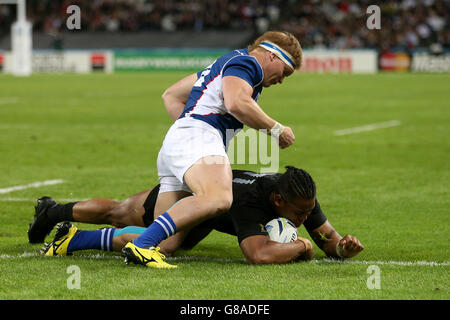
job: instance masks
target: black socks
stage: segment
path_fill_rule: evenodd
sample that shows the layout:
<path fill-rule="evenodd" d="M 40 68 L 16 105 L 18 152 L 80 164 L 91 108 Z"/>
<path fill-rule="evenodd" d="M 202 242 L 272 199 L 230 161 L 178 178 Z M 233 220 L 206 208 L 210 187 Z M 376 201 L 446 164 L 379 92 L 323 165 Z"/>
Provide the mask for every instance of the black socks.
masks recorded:
<path fill-rule="evenodd" d="M 47 215 L 50 220 L 55 223 L 66 221 L 69 221 L 74 222 L 73 213 L 73 206 L 78 202 L 70 202 L 72 203 L 62 204 L 58 204 L 52 207 L 47 210 Z"/>

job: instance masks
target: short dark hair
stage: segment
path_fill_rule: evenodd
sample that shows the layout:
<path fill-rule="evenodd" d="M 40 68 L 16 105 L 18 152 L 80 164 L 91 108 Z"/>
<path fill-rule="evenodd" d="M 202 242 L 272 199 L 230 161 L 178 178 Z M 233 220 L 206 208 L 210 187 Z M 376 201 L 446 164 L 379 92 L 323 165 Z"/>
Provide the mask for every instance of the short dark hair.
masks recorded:
<path fill-rule="evenodd" d="M 309 173 L 302 169 L 296 168 L 292 166 L 286 166 L 286 172 L 282 174 L 277 183 L 278 191 L 281 195 L 287 201 L 291 201 L 296 198 L 300 198 L 305 200 L 309 200 L 315 198 L 316 194 L 316 188 L 315 183 Z"/>

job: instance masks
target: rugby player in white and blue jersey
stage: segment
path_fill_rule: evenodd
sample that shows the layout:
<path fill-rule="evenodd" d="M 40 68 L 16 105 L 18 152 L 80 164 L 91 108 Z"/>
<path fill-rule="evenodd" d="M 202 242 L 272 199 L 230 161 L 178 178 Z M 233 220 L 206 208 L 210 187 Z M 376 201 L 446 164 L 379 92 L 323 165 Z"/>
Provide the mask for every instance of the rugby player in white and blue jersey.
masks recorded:
<path fill-rule="evenodd" d="M 227 211 L 231 206 L 233 200 L 232 185 L 232 172 L 226 150 L 228 143 L 239 130 L 245 125 L 257 130 L 266 130 L 278 140 L 280 148 L 286 148 L 294 142 L 295 136 L 290 128 L 281 124 L 267 115 L 259 106 L 257 102 L 263 88 L 280 83 L 301 66 L 302 50 L 298 40 L 292 35 L 286 32 L 266 32 L 247 49 L 235 50 L 221 57 L 197 75 L 192 75 L 186 79 L 186 84 L 193 87 L 180 115 L 167 133 L 159 153 L 157 163 L 160 182 L 160 189 L 155 208 L 156 219 L 141 236 L 126 245 L 122 252 L 126 260 L 156 268 L 171 268 L 176 266 L 167 264 L 163 259 L 157 247 L 160 242 L 176 233 L 186 231 L 203 221 Z M 182 106 L 178 103 L 172 107 L 177 110 Z M 174 111 L 171 116 L 176 115 L 178 111 Z"/>

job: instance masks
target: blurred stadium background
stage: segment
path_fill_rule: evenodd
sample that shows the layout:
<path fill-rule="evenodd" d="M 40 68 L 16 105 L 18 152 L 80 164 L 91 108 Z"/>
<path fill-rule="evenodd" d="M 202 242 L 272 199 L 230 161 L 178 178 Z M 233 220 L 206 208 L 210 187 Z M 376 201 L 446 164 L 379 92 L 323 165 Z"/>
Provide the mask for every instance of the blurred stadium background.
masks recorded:
<path fill-rule="evenodd" d="M 93 71 L 117 72 L 134 70 L 175 69 L 197 69 L 206 65 L 229 49 L 244 47 L 258 35 L 268 30 L 287 30 L 296 35 L 306 51 L 302 72 L 373 73 L 380 71 L 450 72 L 450 37 L 449 22 L 450 0 L 393 0 L 383 1 L 361 0 L 311 0 L 303 1 L 281 0 L 253 1 L 229 0 L 61 0 L 27 0 L 26 5 L 26 18 L 32 25 L 32 72 L 76 72 L 85 73 Z M 0 68 L 7 73 L 13 73 L 11 54 L 11 26 L 17 18 L 15 4 L 0 4 Z M 381 28 L 370 30 L 365 23 L 370 15 L 366 9 L 371 5 L 377 5 L 381 10 Z M 80 8 L 80 28 L 69 30 L 67 23 L 73 12 L 67 9 L 74 4 Z"/>

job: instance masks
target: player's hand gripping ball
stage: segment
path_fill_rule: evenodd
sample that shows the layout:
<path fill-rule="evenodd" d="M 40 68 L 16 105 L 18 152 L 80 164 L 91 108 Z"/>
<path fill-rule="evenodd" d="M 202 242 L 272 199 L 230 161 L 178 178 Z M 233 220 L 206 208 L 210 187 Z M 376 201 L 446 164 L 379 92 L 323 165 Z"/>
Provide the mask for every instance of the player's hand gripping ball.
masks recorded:
<path fill-rule="evenodd" d="M 291 242 L 297 240 L 298 236 L 297 229 L 292 222 L 285 218 L 280 217 L 270 221 L 266 224 L 265 228 L 271 240 L 282 243 L 286 243 Z"/>

